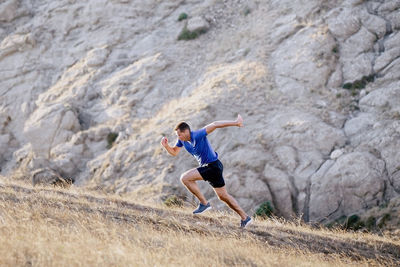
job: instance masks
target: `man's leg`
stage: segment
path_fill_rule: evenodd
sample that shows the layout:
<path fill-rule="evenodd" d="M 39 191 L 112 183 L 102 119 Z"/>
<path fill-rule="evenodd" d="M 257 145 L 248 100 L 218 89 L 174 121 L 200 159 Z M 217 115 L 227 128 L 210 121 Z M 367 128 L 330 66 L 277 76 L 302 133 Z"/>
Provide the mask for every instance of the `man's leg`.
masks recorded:
<path fill-rule="evenodd" d="M 197 197 L 202 204 L 206 205 L 207 201 L 203 194 L 200 191 L 198 186 L 196 182 L 198 180 L 203 180 L 203 179 L 199 172 L 196 168 L 194 168 L 182 174 L 180 179 L 183 184 L 184 184 L 189 191 Z"/>
<path fill-rule="evenodd" d="M 240 215 L 241 219 L 244 220 L 247 218 L 247 215 L 243 210 L 238 204 L 234 198 L 229 194 L 228 193 L 225 186 L 218 188 L 214 188 L 214 190 L 221 201 L 225 202 L 230 208 Z"/>

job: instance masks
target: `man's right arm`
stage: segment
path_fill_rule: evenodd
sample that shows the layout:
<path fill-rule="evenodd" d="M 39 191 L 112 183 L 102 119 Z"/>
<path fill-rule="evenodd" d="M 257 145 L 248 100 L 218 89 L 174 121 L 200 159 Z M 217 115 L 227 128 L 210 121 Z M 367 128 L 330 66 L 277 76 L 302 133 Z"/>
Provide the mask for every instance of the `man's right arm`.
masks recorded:
<path fill-rule="evenodd" d="M 177 156 L 179 154 L 181 147 L 175 146 L 173 147 L 169 146 L 168 141 L 169 140 L 165 137 L 163 137 L 161 141 L 161 145 L 166 149 L 169 154 L 173 156 Z"/>

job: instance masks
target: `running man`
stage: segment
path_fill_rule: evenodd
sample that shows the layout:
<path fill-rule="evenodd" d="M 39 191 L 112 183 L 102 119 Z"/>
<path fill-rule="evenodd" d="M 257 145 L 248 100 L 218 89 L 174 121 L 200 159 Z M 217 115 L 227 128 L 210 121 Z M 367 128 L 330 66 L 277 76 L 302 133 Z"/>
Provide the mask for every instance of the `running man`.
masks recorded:
<path fill-rule="evenodd" d="M 190 126 L 185 122 L 180 122 L 174 129 L 178 138 L 174 147 L 169 146 L 167 137 L 162 137 L 161 144 L 168 152 L 171 156 L 177 156 L 183 146 L 188 152 L 194 156 L 199 163 L 200 167 L 192 169 L 182 174 L 180 179 L 183 184 L 192 194 L 196 196 L 200 203 L 197 209 L 193 211 L 193 214 L 199 214 L 207 210 L 211 209 L 211 205 L 200 191 L 196 181 L 201 180 L 208 181 L 211 185 L 220 200 L 224 202 L 241 217 L 241 222 L 240 226 L 243 228 L 250 224 L 252 221 L 251 217 L 247 215 L 232 196 L 227 192 L 223 176 L 223 166 L 218 158 L 218 154 L 214 151 L 209 142 L 206 136 L 216 129 L 232 126 L 243 127 L 243 119 L 239 114 L 236 121 L 216 121 L 199 130 L 191 131 Z"/>

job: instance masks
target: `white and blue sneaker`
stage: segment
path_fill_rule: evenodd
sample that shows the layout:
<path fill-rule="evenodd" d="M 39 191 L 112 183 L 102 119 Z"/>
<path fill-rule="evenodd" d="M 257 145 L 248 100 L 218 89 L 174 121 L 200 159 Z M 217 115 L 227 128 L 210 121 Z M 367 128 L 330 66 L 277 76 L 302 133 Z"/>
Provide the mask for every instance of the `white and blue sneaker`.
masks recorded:
<path fill-rule="evenodd" d="M 204 212 L 212 208 L 210 204 L 211 203 L 208 203 L 205 205 L 201 203 L 200 203 L 197 209 L 193 211 L 193 214 L 199 214 Z"/>
<path fill-rule="evenodd" d="M 252 218 L 250 216 L 246 216 L 248 217 L 244 220 L 241 220 L 241 223 L 240 227 L 243 228 L 244 228 L 252 223 Z"/>

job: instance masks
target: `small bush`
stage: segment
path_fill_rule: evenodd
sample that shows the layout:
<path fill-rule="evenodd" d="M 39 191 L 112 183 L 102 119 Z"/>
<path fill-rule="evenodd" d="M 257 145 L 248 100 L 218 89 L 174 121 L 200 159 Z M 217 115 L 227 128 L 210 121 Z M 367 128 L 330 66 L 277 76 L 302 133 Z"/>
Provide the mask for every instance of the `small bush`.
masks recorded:
<path fill-rule="evenodd" d="M 336 46 L 332 48 L 332 52 L 335 53 L 339 52 L 338 51 L 338 47 Z"/>
<path fill-rule="evenodd" d="M 370 231 L 375 228 L 376 224 L 376 218 L 372 216 L 371 216 L 369 217 L 368 217 L 365 224 L 367 229 Z"/>
<path fill-rule="evenodd" d="M 178 40 L 191 40 L 195 39 L 200 35 L 198 34 L 200 33 L 196 32 L 189 31 L 185 26 L 180 34 L 179 33 Z"/>
<path fill-rule="evenodd" d="M 180 14 L 178 18 L 178 21 L 180 21 L 184 20 L 188 18 L 188 15 L 187 14 L 183 12 L 183 13 Z"/>
<path fill-rule="evenodd" d="M 378 227 L 381 228 L 385 225 L 387 221 L 391 219 L 391 215 L 389 213 L 385 213 L 387 214 L 383 214 L 385 215 L 379 220 Z"/>
<path fill-rule="evenodd" d="M 107 144 L 108 142 L 107 148 L 110 149 L 117 138 L 118 137 L 118 133 L 116 133 L 112 132 L 108 134 L 107 137 Z"/>
<path fill-rule="evenodd" d="M 370 82 L 372 82 L 375 80 L 375 76 L 374 75 L 370 75 L 368 76 L 364 76 L 362 79 L 354 81 L 353 83 L 346 83 L 341 86 L 345 89 L 355 91 L 353 90 L 357 90 L 364 89 L 366 85 Z"/>
<path fill-rule="evenodd" d="M 274 210 L 270 202 L 269 201 L 265 201 L 267 202 L 262 203 L 256 211 L 255 214 L 256 218 L 257 216 L 260 217 L 265 218 L 272 217 L 274 214 Z"/>
<path fill-rule="evenodd" d="M 347 218 L 343 226 L 344 229 L 353 230 L 358 230 L 365 227 L 365 223 L 362 221 L 358 215 L 355 214 L 348 217 Z"/>
<path fill-rule="evenodd" d="M 245 57 L 250 53 L 251 49 L 250 48 L 246 48 L 243 54 L 244 58 Z"/>
<path fill-rule="evenodd" d="M 164 200 L 164 204 L 169 207 L 182 207 L 184 203 L 183 200 L 175 195 L 172 195 L 168 197 Z"/>
<path fill-rule="evenodd" d="M 244 15 L 246 16 L 250 14 L 251 13 L 251 9 L 248 7 L 246 7 L 243 12 Z"/>

